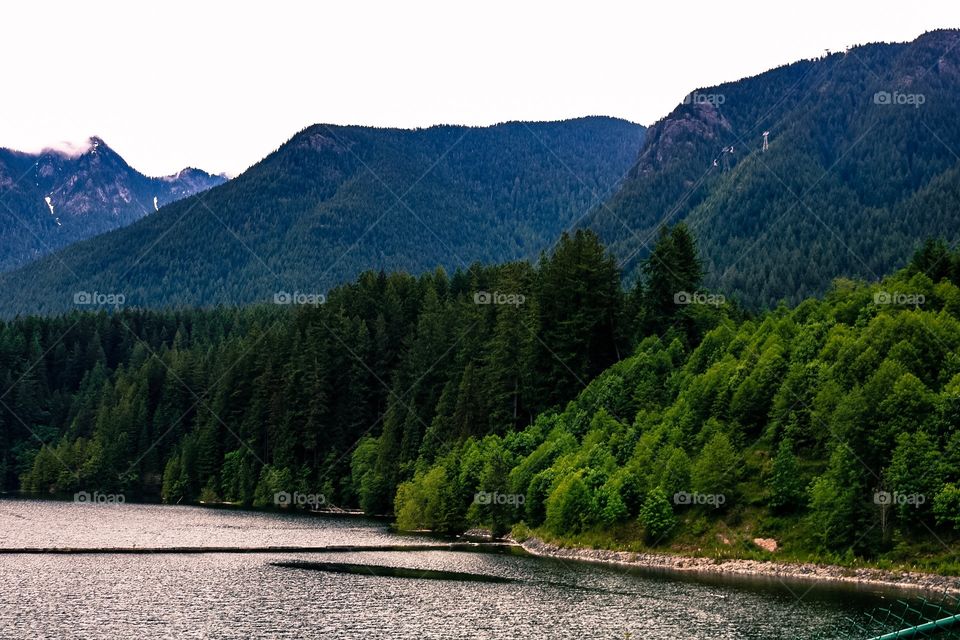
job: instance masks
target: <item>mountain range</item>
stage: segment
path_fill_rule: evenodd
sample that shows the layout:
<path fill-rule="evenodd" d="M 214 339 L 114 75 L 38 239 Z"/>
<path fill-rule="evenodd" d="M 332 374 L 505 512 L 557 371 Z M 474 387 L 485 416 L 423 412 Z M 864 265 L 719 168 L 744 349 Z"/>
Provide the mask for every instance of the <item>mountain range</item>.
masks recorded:
<path fill-rule="evenodd" d="M 49 150 L 34 154 L 0 148 L 0 255 L 0 270 L 9 270 L 75 242 L 127 225 L 153 212 L 159 207 L 225 182 L 227 178 L 188 167 L 172 176 L 148 177 L 134 169 L 99 137 L 91 137 L 85 149 L 78 153 Z"/>
<path fill-rule="evenodd" d="M 668 115 L 648 128 L 604 116 L 542 123 L 513 122 L 490 127 L 438 126 L 415 130 L 319 125 L 306 128 L 236 179 L 198 196 L 185 198 L 127 227 L 73 245 L 0 277 L 0 315 L 70 309 L 75 291 L 123 292 L 128 304 L 155 306 L 238 304 L 267 300 L 278 291 L 322 292 L 367 270 L 424 271 L 535 257 L 552 246 L 564 229 L 593 229 L 618 260 L 628 280 L 637 278 L 660 227 L 685 221 L 702 249 L 709 287 L 756 308 L 797 301 L 825 291 L 835 277 L 876 279 L 901 265 L 926 237 L 960 240 L 960 30 L 942 30 L 924 34 L 913 42 L 869 44 L 783 66 L 746 79 L 694 90 Z M 42 189 L 30 198 L 42 204 Z"/>
<path fill-rule="evenodd" d="M 643 126 L 612 118 L 596 117 L 556 122 L 514 122 L 488 127 L 439 126 L 414 130 L 316 125 L 299 132 L 272 154 L 226 184 L 169 205 L 131 225 L 72 246 L 0 278 L 0 290 L 10 295 L 0 306 L 5 313 L 60 311 L 71 307 L 77 292 L 122 294 L 127 304 L 147 306 L 202 306 L 270 300 L 277 292 L 321 292 L 368 269 L 401 270 L 418 273 L 441 266 L 450 269 L 536 256 L 613 191 L 636 158 L 644 133 Z"/>

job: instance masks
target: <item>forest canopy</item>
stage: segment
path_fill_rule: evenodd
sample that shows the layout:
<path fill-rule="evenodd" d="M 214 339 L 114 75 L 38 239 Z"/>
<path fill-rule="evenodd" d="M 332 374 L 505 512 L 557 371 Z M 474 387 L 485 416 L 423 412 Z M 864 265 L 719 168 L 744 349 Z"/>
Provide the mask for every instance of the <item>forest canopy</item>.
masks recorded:
<path fill-rule="evenodd" d="M 395 516 L 400 527 L 458 533 L 477 525 L 501 534 L 520 524 L 560 538 L 602 532 L 614 539 L 660 546 L 747 522 L 801 550 L 874 556 L 906 545 L 956 537 L 960 513 L 960 257 L 941 242 L 928 241 L 905 269 L 875 284 L 839 279 L 826 296 L 751 317 L 730 301 L 700 289 L 703 269 L 690 233 L 682 224 L 663 230 L 636 286 L 625 292 L 615 263 L 592 233 L 579 230 L 537 261 L 422 275 L 368 273 L 330 292 L 325 304 L 160 312 L 133 310 L 18 319 L 0 326 L 0 356 L 5 394 L 0 400 L 0 476 L 4 489 L 48 493 L 102 490 L 174 502 L 203 500 L 270 506 L 281 492 L 323 496 L 323 503 Z"/>

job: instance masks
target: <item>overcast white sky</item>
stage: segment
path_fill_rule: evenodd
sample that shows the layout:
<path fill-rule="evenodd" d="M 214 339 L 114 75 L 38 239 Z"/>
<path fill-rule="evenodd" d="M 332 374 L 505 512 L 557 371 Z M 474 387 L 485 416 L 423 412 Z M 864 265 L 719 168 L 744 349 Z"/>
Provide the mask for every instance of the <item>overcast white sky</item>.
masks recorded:
<path fill-rule="evenodd" d="M 795 0 L 788 3 L 680 0 L 582 3 L 506 1 L 370 2 L 87 2 L 30 1 L 5 4 L 0 22 L 0 88 L 0 146 L 30 150 L 99 135 L 133 165 L 148 174 L 168 174 L 188 165 L 235 175 L 277 147 L 299 129 L 317 122 L 412 127 L 442 123 L 489 124 L 510 119 L 541 120 L 596 114 L 617 116 L 648 124 L 665 115 L 692 89 L 755 74 L 777 65 L 866 42 L 911 40 L 928 29 L 960 26 L 960 3 L 956 0 Z"/>

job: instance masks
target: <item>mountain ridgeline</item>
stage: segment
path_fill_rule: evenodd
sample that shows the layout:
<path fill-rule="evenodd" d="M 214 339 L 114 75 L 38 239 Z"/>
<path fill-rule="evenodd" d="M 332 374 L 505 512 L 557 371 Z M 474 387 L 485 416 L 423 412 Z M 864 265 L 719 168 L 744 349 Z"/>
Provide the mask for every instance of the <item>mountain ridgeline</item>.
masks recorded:
<path fill-rule="evenodd" d="M 707 285 L 756 306 L 771 306 L 783 298 L 793 303 L 826 290 L 832 278 L 842 276 L 877 279 L 899 265 L 926 237 L 943 237 L 952 243 L 960 239 L 960 30 L 930 32 L 906 44 L 872 44 L 784 66 L 753 77 L 692 92 L 672 113 L 649 128 L 640 158 L 616 195 L 585 222 L 614 251 L 629 277 L 636 276 L 660 225 L 685 221 L 700 243 L 707 264 Z"/>
<path fill-rule="evenodd" d="M 85 151 L 73 153 L 50 150 L 34 155 L 0 148 L 0 271 L 10 270 L 78 241 L 127 225 L 155 211 L 155 209 L 223 183 L 227 178 L 188 167 L 172 176 L 147 177 L 131 167 L 100 138 L 92 137 Z"/>
<path fill-rule="evenodd" d="M 125 229 L 78 244 L 0 278 L 0 314 L 66 310 L 77 290 L 122 293 L 130 304 L 146 306 L 240 304 L 265 300 L 278 291 L 323 292 L 369 268 L 424 273 L 440 265 L 448 269 L 533 257 L 552 245 L 561 231 L 573 226 L 594 230 L 615 255 L 629 283 L 635 279 L 661 225 L 685 221 L 703 249 L 708 286 L 758 309 L 819 294 L 838 276 L 877 279 L 899 265 L 928 236 L 957 242 L 960 205 L 960 45 L 960 31 L 932 31 L 909 43 L 866 45 L 777 68 L 753 77 L 691 92 L 673 112 L 649 128 L 610 118 L 589 118 L 553 123 L 510 123 L 484 128 L 443 126 L 412 130 L 316 125 L 303 131 L 231 183 L 200 198 L 186 199 Z M 48 212 L 44 224 L 56 225 Z"/>
<path fill-rule="evenodd" d="M 438 267 L 465 268 L 473 262 L 493 263 L 535 257 L 613 191 L 635 159 L 643 138 L 644 127 L 620 120 L 597 117 L 559 122 L 502 124 L 490 127 L 441 126 L 412 130 L 317 125 L 300 132 L 271 155 L 219 189 L 179 202 L 126 228 L 74 246 L 0 279 L 0 289 L 6 296 L 0 306 L 3 313 L 63 311 L 71 306 L 76 290 L 123 294 L 128 304 L 147 306 L 238 304 L 270 300 L 277 291 L 323 292 L 371 268 L 420 274 Z"/>

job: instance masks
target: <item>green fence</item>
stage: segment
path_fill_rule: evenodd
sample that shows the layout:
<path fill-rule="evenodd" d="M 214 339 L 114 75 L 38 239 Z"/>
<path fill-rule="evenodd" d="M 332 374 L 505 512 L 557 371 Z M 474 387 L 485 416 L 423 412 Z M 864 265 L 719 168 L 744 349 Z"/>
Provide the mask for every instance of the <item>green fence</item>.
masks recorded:
<path fill-rule="evenodd" d="M 945 595 L 938 599 L 918 598 L 910 601 L 900 600 L 888 607 L 881 607 L 867 614 L 864 620 L 849 621 L 849 627 L 838 631 L 837 640 L 844 640 L 858 638 L 862 640 L 894 640 L 924 638 L 935 638 L 939 639 L 960 638 L 960 597 L 949 595 Z"/>

